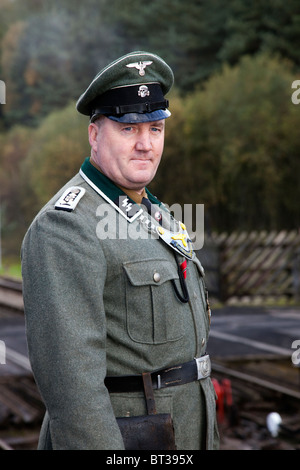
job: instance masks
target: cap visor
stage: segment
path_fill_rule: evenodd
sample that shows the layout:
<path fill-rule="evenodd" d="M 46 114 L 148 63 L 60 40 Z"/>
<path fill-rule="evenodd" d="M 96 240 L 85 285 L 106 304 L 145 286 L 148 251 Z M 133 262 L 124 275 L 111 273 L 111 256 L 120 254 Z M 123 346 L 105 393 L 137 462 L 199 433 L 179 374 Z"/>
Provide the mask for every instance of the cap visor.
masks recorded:
<path fill-rule="evenodd" d="M 169 110 L 167 109 L 159 109 L 161 110 L 157 110 L 150 113 L 132 113 L 124 114 L 120 116 L 108 115 L 107 117 L 112 120 L 123 123 L 135 123 L 150 122 L 157 121 L 168 118 L 171 114 Z"/>

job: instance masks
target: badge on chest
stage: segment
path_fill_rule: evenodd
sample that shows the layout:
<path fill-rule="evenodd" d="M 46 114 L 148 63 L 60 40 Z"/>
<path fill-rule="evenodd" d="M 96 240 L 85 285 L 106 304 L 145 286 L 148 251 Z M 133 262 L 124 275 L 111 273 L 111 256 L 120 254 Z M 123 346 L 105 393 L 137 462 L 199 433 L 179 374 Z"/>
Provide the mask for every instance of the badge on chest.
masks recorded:
<path fill-rule="evenodd" d="M 185 225 L 181 222 L 179 222 L 179 232 L 172 232 L 160 226 L 156 228 L 158 234 L 160 238 L 172 248 L 178 252 L 182 255 L 190 259 L 192 258 L 193 254 L 192 242 L 186 229 Z"/>

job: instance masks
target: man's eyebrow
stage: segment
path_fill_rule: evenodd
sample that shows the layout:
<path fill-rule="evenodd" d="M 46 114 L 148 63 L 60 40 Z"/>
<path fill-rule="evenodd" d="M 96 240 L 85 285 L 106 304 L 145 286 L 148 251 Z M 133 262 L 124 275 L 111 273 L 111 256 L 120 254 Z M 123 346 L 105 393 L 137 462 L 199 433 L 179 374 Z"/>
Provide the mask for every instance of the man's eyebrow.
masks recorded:
<path fill-rule="evenodd" d="M 160 120 L 162 121 L 154 121 L 150 123 L 152 126 L 159 127 L 164 127 L 164 123 L 165 125 L 164 121 Z"/>

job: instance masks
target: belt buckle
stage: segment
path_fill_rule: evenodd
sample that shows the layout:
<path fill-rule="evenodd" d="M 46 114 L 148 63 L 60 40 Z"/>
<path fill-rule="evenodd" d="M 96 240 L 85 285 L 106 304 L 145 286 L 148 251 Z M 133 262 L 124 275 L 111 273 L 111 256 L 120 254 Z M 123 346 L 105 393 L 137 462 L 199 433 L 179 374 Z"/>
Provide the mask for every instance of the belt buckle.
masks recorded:
<path fill-rule="evenodd" d="M 211 363 L 209 355 L 206 355 L 195 359 L 197 367 L 197 371 L 198 375 L 197 380 L 200 380 L 210 376 L 211 372 Z"/>

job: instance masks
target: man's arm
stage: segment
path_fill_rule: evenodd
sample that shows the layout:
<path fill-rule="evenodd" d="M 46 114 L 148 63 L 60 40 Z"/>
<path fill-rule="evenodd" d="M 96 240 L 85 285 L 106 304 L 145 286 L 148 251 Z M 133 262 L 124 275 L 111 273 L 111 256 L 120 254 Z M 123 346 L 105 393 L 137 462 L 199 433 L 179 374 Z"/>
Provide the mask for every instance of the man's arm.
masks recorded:
<path fill-rule="evenodd" d="M 28 232 L 22 245 L 22 263 L 26 324 L 30 359 L 37 384 L 50 416 L 50 427 L 53 449 L 123 449 L 123 441 L 113 413 L 109 395 L 104 383 L 106 372 L 106 324 L 103 300 L 103 292 L 106 274 L 106 261 L 93 228 L 84 225 L 78 213 L 51 210 L 40 215 Z"/>

